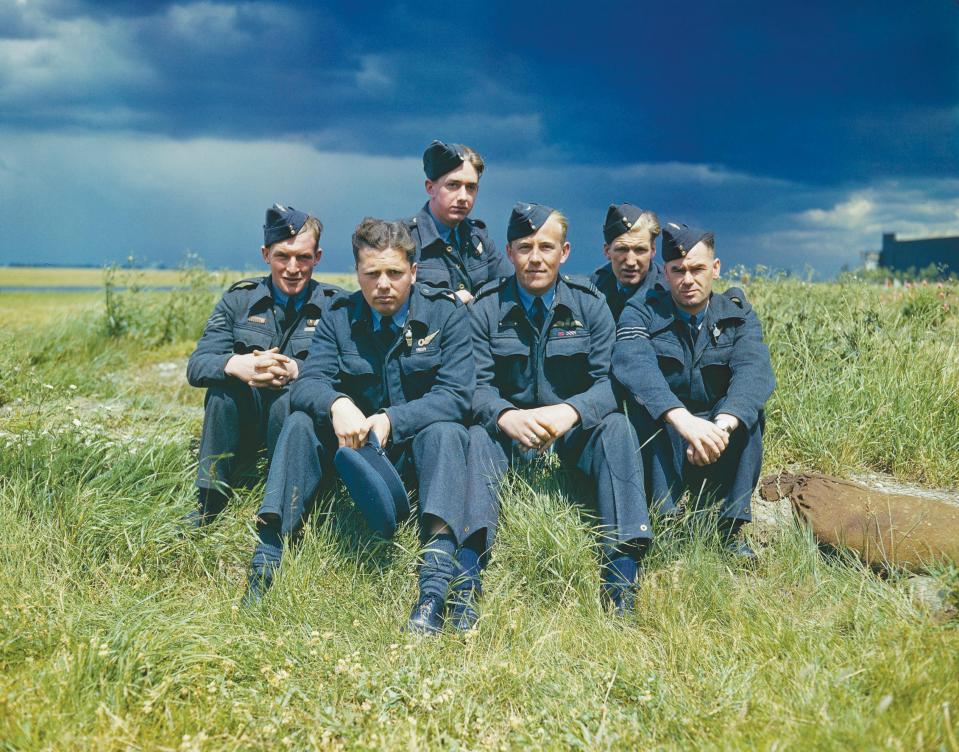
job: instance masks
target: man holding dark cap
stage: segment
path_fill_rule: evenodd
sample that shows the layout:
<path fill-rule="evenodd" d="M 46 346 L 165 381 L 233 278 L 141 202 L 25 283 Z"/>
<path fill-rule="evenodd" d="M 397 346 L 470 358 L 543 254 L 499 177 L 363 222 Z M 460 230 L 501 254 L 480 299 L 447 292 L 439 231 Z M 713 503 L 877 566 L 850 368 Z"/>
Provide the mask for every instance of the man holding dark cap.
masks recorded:
<path fill-rule="evenodd" d="M 239 281 L 230 287 L 213 311 L 187 367 L 187 381 L 193 386 L 207 388 L 199 455 L 197 508 L 187 517 L 188 526 L 199 527 L 210 522 L 221 512 L 244 470 L 254 464 L 258 451 L 265 446 L 270 456 L 289 408 L 288 386 L 298 377 L 317 323 L 338 288 L 312 280 L 314 267 L 321 257 L 319 242 L 323 226 L 314 216 L 278 204 L 267 210 L 261 254 L 270 271 L 270 276 Z"/>
<path fill-rule="evenodd" d="M 632 610 L 639 563 L 651 538 L 637 438 L 625 415 L 618 411 L 608 371 L 616 326 L 600 292 L 589 282 L 558 273 L 571 251 L 566 238 L 567 220 L 561 213 L 536 203 L 516 204 L 509 221 L 507 255 L 516 272 L 479 290 L 472 313 L 478 387 L 473 401 L 474 425 L 470 431 L 470 499 L 489 499 L 473 505 L 478 510 L 496 510 L 498 486 L 510 463 L 554 449 L 563 464 L 577 469 L 594 494 L 603 542 L 603 596 L 622 614 Z M 487 521 L 488 540 L 491 544 L 496 518 Z"/>
<path fill-rule="evenodd" d="M 283 539 L 298 529 L 323 483 L 334 478 L 333 459 L 339 447 L 365 451 L 374 462 L 367 480 L 390 491 L 390 473 L 376 466 L 378 450 L 419 488 L 419 516 L 425 551 L 420 570 L 420 598 L 409 619 L 409 629 L 419 633 L 434 633 L 442 627 L 448 591 L 464 557 L 457 550 L 468 535 L 465 526 L 467 431 L 464 424 L 475 382 L 468 313 L 451 292 L 416 284 L 415 247 L 403 223 L 366 218 L 353 233 L 353 249 L 360 291 L 335 297 L 326 316 L 320 319 L 307 361 L 292 394 L 292 410 L 279 439 L 259 515 L 260 542 L 254 554 L 247 602 L 258 602 L 270 584 L 281 557 Z M 347 454 L 337 468 L 359 474 L 345 477 L 355 498 L 364 495 L 356 485 L 363 482 L 362 457 Z M 374 529 L 389 536 L 403 510 L 368 519 Z M 372 454 L 366 446 L 373 439 Z"/>
<path fill-rule="evenodd" d="M 447 144 L 435 139 L 427 148 L 423 156 L 428 201 L 419 213 L 405 222 L 416 245 L 419 283 L 453 290 L 462 302 L 468 303 L 483 284 L 500 276 L 512 273 L 512 269 L 487 235 L 486 226 L 481 220 L 469 218 L 477 195 L 485 164 L 481 156 L 470 147 L 460 144 Z"/>
<path fill-rule="evenodd" d="M 741 525 L 751 519 L 750 497 L 758 481 L 762 458 L 763 408 L 775 385 L 768 349 L 764 342 L 759 320 L 741 290 L 733 287 L 720 295 L 712 291 L 720 272 L 720 260 L 716 257 L 713 234 L 681 224 L 667 223 L 663 229 L 664 274 L 669 289 L 655 288 L 643 298 L 631 298 L 620 317 L 613 357 L 613 376 L 630 394 L 627 406 L 644 446 L 652 500 L 666 514 L 672 514 L 686 487 L 697 502 L 710 499 L 719 503 L 720 532 L 728 549 L 747 560 L 756 556 L 746 543 L 736 538 Z"/>
<path fill-rule="evenodd" d="M 609 262 L 595 271 L 591 279 L 605 297 L 615 320 L 618 320 L 626 303 L 636 293 L 641 297 L 660 280 L 662 272 L 654 262 L 656 251 L 656 239 L 660 232 L 659 220 L 654 212 L 625 203 L 609 205 L 603 228 L 604 240 L 603 252 Z"/>

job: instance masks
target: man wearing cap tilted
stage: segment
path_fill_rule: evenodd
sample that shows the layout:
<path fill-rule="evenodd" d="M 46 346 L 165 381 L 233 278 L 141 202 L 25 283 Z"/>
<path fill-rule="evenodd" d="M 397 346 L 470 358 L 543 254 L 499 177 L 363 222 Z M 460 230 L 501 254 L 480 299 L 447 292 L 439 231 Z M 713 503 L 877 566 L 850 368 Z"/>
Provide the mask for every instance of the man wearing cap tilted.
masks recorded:
<path fill-rule="evenodd" d="M 625 415 L 619 413 L 609 377 L 610 357 L 614 340 L 614 320 L 600 292 L 587 280 L 558 273 L 569 254 L 566 217 L 547 206 L 520 202 L 512 210 L 507 233 L 507 255 L 516 273 L 485 286 L 477 294 L 472 313 L 478 388 L 473 401 L 474 425 L 470 432 L 470 499 L 491 499 L 474 505 L 476 510 L 496 510 L 497 487 L 512 460 L 530 458 L 554 448 L 563 464 L 579 470 L 593 490 L 603 544 L 603 594 L 619 613 L 631 611 L 639 563 L 651 537 L 636 436 Z M 495 529 L 495 517 L 487 522 L 489 542 Z"/>
<path fill-rule="evenodd" d="M 664 276 L 669 289 L 656 288 L 642 298 L 632 297 L 621 314 L 613 356 L 613 376 L 630 393 L 627 408 L 644 445 L 652 504 L 659 504 L 664 514 L 672 514 L 685 489 L 689 489 L 697 506 L 710 499 L 719 503 L 720 532 L 728 549 L 747 560 L 755 556 L 747 543 L 736 538 L 740 527 L 751 518 L 750 497 L 758 481 L 762 458 L 763 408 L 775 385 L 768 349 L 764 342 L 759 320 L 741 290 L 733 287 L 721 295 L 712 291 L 720 272 L 720 261 L 715 255 L 714 234 L 677 223 L 666 223 L 663 228 Z"/>
<path fill-rule="evenodd" d="M 487 282 L 512 272 L 511 267 L 487 235 L 485 222 L 468 217 L 474 206 L 485 164 L 481 156 L 470 147 L 460 144 L 447 144 L 435 139 L 426 149 L 423 156 L 428 201 L 417 215 L 405 221 L 416 246 L 419 283 L 453 290 L 463 303 L 470 302 L 477 289 Z"/>
<path fill-rule="evenodd" d="M 628 203 L 609 205 L 603 228 L 604 240 L 603 252 L 609 262 L 595 271 L 591 279 L 605 297 L 615 320 L 618 320 L 627 301 L 634 295 L 642 296 L 660 280 L 662 272 L 654 260 L 656 253 L 656 239 L 660 232 L 659 220 L 654 212 L 640 208 Z"/>
<path fill-rule="evenodd" d="M 334 465 L 372 529 L 389 538 L 407 511 L 405 491 L 394 467 L 419 486 L 419 524 L 426 548 L 420 570 L 420 597 L 408 623 L 414 632 L 430 633 L 441 629 L 450 583 L 462 568 L 456 562 L 476 559 L 463 552 L 466 487 L 465 472 L 468 434 L 464 424 L 475 382 L 471 340 L 467 310 L 449 291 L 416 284 L 415 248 L 403 223 L 367 218 L 355 230 L 352 243 L 360 291 L 335 297 L 326 316 L 320 319 L 307 361 L 291 396 L 292 411 L 280 436 L 258 516 L 260 541 L 254 554 L 247 603 L 258 602 L 272 580 L 281 557 L 283 540 L 299 528 L 323 482 L 334 479 Z"/>
<path fill-rule="evenodd" d="M 187 381 L 193 386 L 207 388 L 199 455 L 197 508 L 187 516 L 187 524 L 195 528 L 210 522 L 224 509 L 234 486 L 265 445 L 270 455 L 289 409 L 288 387 L 299 375 L 317 323 L 338 288 L 311 279 L 322 252 L 319 246 L 322 225 L 316 218 L 292 208 L 276 205 L 267 210 L 261 256 L 270 269 L 268 277 L 242 280 L 232 285 L 216 306 L 187 365 Z"/>

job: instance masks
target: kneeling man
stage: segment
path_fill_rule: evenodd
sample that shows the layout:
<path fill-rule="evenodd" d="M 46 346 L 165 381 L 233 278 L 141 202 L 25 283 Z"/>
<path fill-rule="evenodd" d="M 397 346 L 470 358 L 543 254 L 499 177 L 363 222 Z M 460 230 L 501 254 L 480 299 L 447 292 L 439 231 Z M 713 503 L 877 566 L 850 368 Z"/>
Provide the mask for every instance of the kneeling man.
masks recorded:
<path fill-rule="evenodd" d="M 321 318 L 304 368 L 291 396 L 292 412 L 279 439 L 259 514 L 259 542 L 253 558 L 247 602 L 257 602 L 270 584 L 281 557 L 283 540 L 299 528 L 323 482 L 334 478 L 333 459 L 338 447 L 361 448 L 369 442 L 419 487 L 419 511 L 422 539 L 429 544 L 420 570 L 420 597 L 408 624 L 414 632 L 434 632 L 441 629 L 450 582 L 460 571 L 455 559 L 473 562 L 468 551 L 457 551 L 464 539 L 466 479 L 462 470 L 466 462 L 468 433 L 464 425 L 475 383 L 468 311 L 451 292 L 416 284 L 415 247 L 403 223 L 367 218 L 356 228 L 352 240 L 360 291 L 341 294 L 332 300 L 328 315 Z"/>
<path fill-rule="evenodd" d="M 538 204 L 520 203 L 515 206 L 509 221 L 507 255 L 516 272 L 479 290 L 472 309 L 478 387 L 473 404 L 475 425 L 470 432 L 471 495 L 493 499 L 479 504 L 484 508 L 496 508 L 497 487 L 512 460 L 525 459 L 554 448 L 562 462 L 584 474 L 594 494 L 604 549 L 603 595 L 622 614 L 632 609 L 639 562 L 651 538 L 637 438 L 625 415 L 618 411 L 609 376 L 610 358 L 614 340 L 614 321 L 604 299 L 592 283 L 559 274 L 560 265 L 568 259 L 567 220 L 560 212 Z"/>
<path fill-rule="evenodd" d="M 267 211 L 261 255 L 270 268 L 270 276 L 239 281 L 230 287 L 213 311 L 187 367 L 187 381 L 193 386 L 207 388 L 199 453 L 197 508 L 187 517 L 188 526 L 199 527 L 212 521 L 224 508 L 235 484 L 265 446 L 270 456 L 289 408 L 288 386 L 297 379 L 318 321 L 339 288 L 314 281 L 311 276 L 322 252 L 319 246 L 322 224 L 314 217 L 289 207 L 275 205 Z"/>
<path fill-rule="evenodd" d="M 664 273 L 669 289 L 653 289 L 643 298 L 631 298 L 619 321 L 612 365 L 613 376 L 628 392 L 627 408 L 643 444 L 652 502 L 670 515 L 687 487 L 696 499 L 711 499 L 719 502 L 720 532 L 730 550 L 746 559 L 755 556 L 749 546 L 735 537 L 741 525 L 751 519 L 750 497 L 758 481 L 762 458 L 763 408 L 775 385 L 768 349 L 764 343 L 759 320 L 741 290 L 733 287 L 723 294 L 713 293 L 713 285 L 720 273 L 720 261 L 715 254 L 713 233 L 669 222 L 663 228 Z"/>

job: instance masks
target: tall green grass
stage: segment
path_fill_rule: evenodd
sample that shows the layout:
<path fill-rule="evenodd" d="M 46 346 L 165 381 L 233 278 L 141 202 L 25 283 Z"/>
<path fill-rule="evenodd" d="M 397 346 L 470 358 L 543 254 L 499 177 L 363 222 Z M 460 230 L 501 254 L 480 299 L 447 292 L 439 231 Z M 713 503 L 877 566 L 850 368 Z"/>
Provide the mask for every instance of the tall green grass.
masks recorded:
<path fill-rule="evenodd" d="M 262 610 L 239 609 L 260 487 L 243 491 L 218 523 L 202 534 L 180 537 L 177 520 L 190 507 L 202 392 L 184 386 L 182 368 L 216 296 L 199 287 L 194 303 L 126 291 L 127 329 L 109 331 L 102 307 L 24 337 L 14 337 L 12 365 L 0 372 L 0 749 L 512 749 L 959 749 L 959 629 L 933 623 L 913 602 L 899 573 L 874 573 L 846 555 L 821 553 L 807 533 L 797 528 L 772 541 L 754 571 L 743 571 L 724 555 L 705 518 L 658 526 L 634 619 L 616 620 L 599 606 L 596 540 L 574 490 L 547 461 L 508 481 L 498 542 L 486 578 L 480 626 L 473 634 L 418 641 L 401 632 L 415 593 L 416 535 L 408 524 L 391 543 L 372 539 L 341 492 L 325 499 L 302 541 L 291 552 Z M 956 287 L 890 291 L 853 283 L 826 285 L 763 279 L 749 281 L 746 292 L 761 314 L 780 385 L 768 408 L 767 471 L 796 466 L 835 472 L 885 471 L 909 481 L 959 486 L 959 420 Z"/>

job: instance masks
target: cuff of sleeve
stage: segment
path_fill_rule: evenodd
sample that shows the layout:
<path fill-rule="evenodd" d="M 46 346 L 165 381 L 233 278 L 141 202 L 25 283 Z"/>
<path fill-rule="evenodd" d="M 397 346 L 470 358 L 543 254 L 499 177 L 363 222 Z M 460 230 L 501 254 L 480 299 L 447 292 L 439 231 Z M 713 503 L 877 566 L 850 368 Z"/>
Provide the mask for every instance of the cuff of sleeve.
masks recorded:
<path fill-rule="evenodd" d="M 390 421 L 391 427 L 390 432 L 391 436 L 391 440 L 395 445 L 406 441 L 412 438 L 413 431 L 402 409 L 403 406 L 391 406 L 378 411 L 386 414 Z"/>
<path fill-rule="evenodd" d="M 566 400 L 565 403 L 572 407 L 578 414 L 580 418 L 580 423 L 583 429 L 591 429 L 598 425 L 605 416 L 600 416 L 599 411 L 594 409 L 589 400 L 585 399 L 585 395 L 577 395 Z"/>
<path fill-rule="evenodd" d="M 712 410 L 711 415 L 713 419 L 720 413 L 732 415 L 738 419 L 740 423 L 748 430 L 752 429 L 758 418 L 758 413 L 751 410 L 744 409 L 739 405 L 719 402 Z"/>
<path fill-rule="evenodd" d="M 507 400 L 501 398 L 496 400 L 488 406 L 488 417 L 485 423 L 487 429 L 490 434 L 495 436 L 499 433 L 498 420 L 502 413 L 508 410 L 517 409 L 512 403 Z"/>
<path fill-rule="evenodd" d="M 663 419 L 666 413 L 674 409 L 681 408 L 685 408 L 684 404 L 670 392 L 671 399 L 669 398 L 658 399 L 647 402 L 640 402 L 657 421 Z"/>

